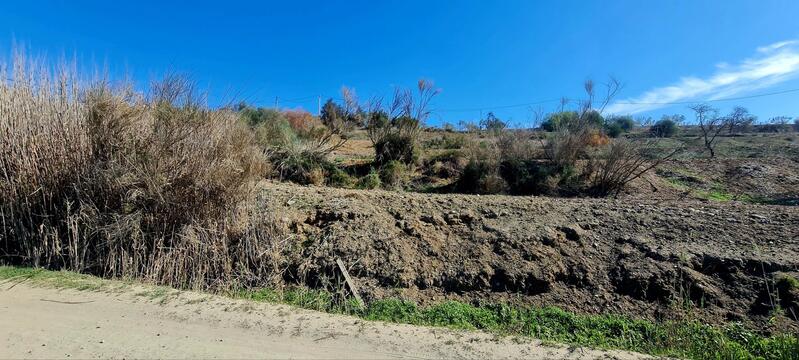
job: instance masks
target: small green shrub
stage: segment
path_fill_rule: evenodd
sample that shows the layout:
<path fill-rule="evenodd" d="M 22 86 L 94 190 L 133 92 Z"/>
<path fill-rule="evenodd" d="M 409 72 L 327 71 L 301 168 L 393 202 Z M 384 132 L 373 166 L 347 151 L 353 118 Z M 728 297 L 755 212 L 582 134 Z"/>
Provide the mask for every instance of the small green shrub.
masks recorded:
<path fill-rule="evenodd" d="M 288 149 L 273 151 L 268 158 L 272 162 L 275 173 L 279 180 L 284 181 L 289 181 L 304 185 L 313 184 L 319 185 L 324 183 L 325 175 L 327 171 L 335 169 L 334 165 L 328 161 L 324 155 L 316 152 L 299 150 L 290 148 Z"/>
<path fill-rule="evenodd" d="M 358 183 L 358 187 L 362 189 L 375 189 L 381 187 L 382 183 L 380 176 L 376 170 L 372 169 L 368 174 L 359 179 Z"/>
<path fill-rule="evenodd" d="M 329 172 L 328 181 L 328 185 L 338 187 L 351 188 L 356 180 L 349 174 L 341 169 L 337 167 L 332 167 Z"/>
<path fill-rule="evenodd" d="M 620 124 L 616 123 L 612 123 L 608 125 L 606 125 L 605 130 L 607 135 L 612 138 L 616 138 L 620 136 L 621 134 L 625 132 Z"/>
<path fill-rule="evenodd" d="M 674 121 L 670 119 L 665 118 L 660 120 L 653 125 L 650 130 L 650 135 L 654 137 L 672 137 L 678 133 L 679 129 L 678 124 Z"/>
<path fill-rule="evenodd" d="M 435 155 L 426 160 L 423 165 L 424 174 L 431 177 L 446 178 L 444 179 L 459 177 L 468 161 L 459 151 L 449 151 L 447 152 Z"/>
<path fill-rule="evenodd" d="M 492 162 L 472 159 L 463 170 L 455 186 L 459 192 L 477 194 L 496 194 L 504 192 L 507 188 L 507 184 L 503 178 L 497 173 L 497 168 Z"/>
<path fill-rule="evenodd" d="M 381 167 L 379 173 L 382 183 L 387 187 L 399 188 L 403 186 L 408 182 L 410 173 L 409 166 L 399 161 L 395 160 L 387 163 Z"/>
<path fill-rule="evenodd" d="M 278 147 L 286 146 L 297 140 L 297 135 L 286 117 L 279 111 L 273 109 L 244 107 L 240 112 L 242 118 L 254 131 L 256 135 L 256 140 L 262 145 L 267 147 L 271 146 Z"/>
<path fill-rule="evenodd" d="M 444 133 L 441 137 L 437 137 L 429 140 L 425 142 L 424 146 L 429 149 L 446 149 L 450 150 L 459 149 L 463 148 L 466 143 L 466 139 L 464 135 L 460 134 L 450 133 Z"/>
<path fill-rule="evenodd" d="M 543 130 L 551 132 L 566 129 L 572 129 L 578 127 L 590 127 L 598 129 L 602 128 L 604 124 L 604 120 L 599 112 L 592 110 L 590 110 L 583 113 L 579 113 L 576 111 L 563 111 L 549 114 L 541 126 Z"/>
<path fill-rule="evenodd" d="M 407 136 L 397 133 L 393 133 L 385 136 L 374 143 L 375 155 L 375 163 L 381 166 L 393 161 L 398 161 L 407 164 L 415 163 L 418 159 L 418 150 L 416 146 L 416 142 L 414 136 Z"/>

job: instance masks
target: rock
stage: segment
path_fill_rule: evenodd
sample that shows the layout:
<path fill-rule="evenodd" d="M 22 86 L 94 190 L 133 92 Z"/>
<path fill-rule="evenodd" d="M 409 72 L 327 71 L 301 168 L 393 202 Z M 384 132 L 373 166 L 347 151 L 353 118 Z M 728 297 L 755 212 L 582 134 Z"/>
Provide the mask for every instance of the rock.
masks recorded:
<path fill-rule="evenodd" d="M 576 225 L 565 225 L 567 226 L 562 226 L 557 229 L 565 234 L 566 239 L 573 241 L 580 241 L 582 237 L 584 237 L 586 233 L 580 226 Z"/>
<path fill-rule="evenodd" d="M 419 220 L 425 223 L 436 225 L 442 225 L 446 224 L 445 220 L 441 217 L 437 215 L 422 215 Z"/>

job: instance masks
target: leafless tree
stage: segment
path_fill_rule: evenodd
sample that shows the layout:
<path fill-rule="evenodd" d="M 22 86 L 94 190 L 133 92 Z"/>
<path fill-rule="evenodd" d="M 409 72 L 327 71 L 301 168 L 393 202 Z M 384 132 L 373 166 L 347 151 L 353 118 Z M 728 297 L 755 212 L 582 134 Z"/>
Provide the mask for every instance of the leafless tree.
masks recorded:
<path fill-rule="evenodd" d="M 777 132 L 785 132 L 789 131 L 791 118 L 787 116 L 777 116 L 769 119 L 769 125 Z"/>
<path fill-rule="evenodd" d="M 726 118 L 718 116 L 718 110 L 707 104 L 698 104 L 690 107 L 695 113 L 697 123 L 700 129 L 705 148 L 709 151 L 711 158 L 715 157 L 715 141 L 717 137 L 724 129 L 728 123 Z"/>
<path fill-rule="evenodd" d="M 745 107 L 736 106 L 728 116 L 727 114 L 726 120 L 729 132 L 729 134 L 733 134 L 736 131 L 743 131 L 750 126 L 756 121 L 757 117 L 749 113 L 749 112 Z"/>

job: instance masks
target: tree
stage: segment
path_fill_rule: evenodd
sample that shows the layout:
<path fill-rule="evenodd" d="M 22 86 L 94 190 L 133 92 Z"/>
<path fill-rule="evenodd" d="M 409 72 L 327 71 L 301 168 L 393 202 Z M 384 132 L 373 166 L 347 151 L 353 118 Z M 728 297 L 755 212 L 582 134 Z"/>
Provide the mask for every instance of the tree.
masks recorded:
<path fill-rule="evenodd" d="M 672 137 L 678 132 L 679 128 L 679 124 L 684 117 L 685 116 L 679 115 L 671 115 L 673 116 L 664 115 L 661 119 L 654 124 L 650 129 L 651 136 L 656 137 Z"/>
<path fill-rule="evenodd" d="M 791 118 L 787 116 L 776 116 L 769 119 L 769 127 L 775 132 L 785 132 L 789 131 L 790 127 L 790 122 Z"/>
<path fill-rule="evenodd" d="M 506 128 L 507 124 L 495 116 L 493 112 L 489 112 L 486 118 L 480 121 L 480 126 L 485 129 L 492 132 L 497 132 L 502 130 Z"/>
<path fill-rule="evenodd" d="M 544 121 L 541 125 L 541 128 L 548 132 L 552 132 L 557 130 L 562 127 L 567 126 L 567 124 L 577 121 L 578 115 L 577 111 L 560 111 L 548 115 Z"/>
<path fill-rule="evenodd" d="M 710 152 L 710 156 L 711 158 L 715 157 L 715 141 L 717 137 L 729 123 L 727 118 L 718 116 L 718 109 L 714 108 L 707 104 L 698 104 L 690 107 L 695 113 L 697 123 L 700 129 L 705 148 Z"/>
<path fill-rule="evenodd" d="M 615 138 L 624 133 L 630 132 L 635 126 L 635 122 L 631 116 L 619 116 L 615 115 L 608 117 L 605 121 L 605 130 L 608 136 Z"/>
<path fill-rule="evenodd" d="M 344 145 L 348 139 L 349 135 L 360 123 L 360 110 L 354 99 L 355 95 L 350 89 L 345 87 L 341 89 L 344 100 L 344 105 L 336 104 L 332 99 L 328 99 L 321 110 L 319 119 L 324 126 L 324 131 L 317 132 L 313 138 L 314 141 L 313 146 L 317 152 L 328 154 Z"/>
<path fill-rule="evenodd" d="M 756 121 L 757 117 L 749 113 L 749 112 L 745 107 L 736 106 L 729 115 L 728 114 L 725 120 L 727 123 L 729 134 L 732 134 L 737 131 L 740 132 L 744 131 L 752 125 Z"/>

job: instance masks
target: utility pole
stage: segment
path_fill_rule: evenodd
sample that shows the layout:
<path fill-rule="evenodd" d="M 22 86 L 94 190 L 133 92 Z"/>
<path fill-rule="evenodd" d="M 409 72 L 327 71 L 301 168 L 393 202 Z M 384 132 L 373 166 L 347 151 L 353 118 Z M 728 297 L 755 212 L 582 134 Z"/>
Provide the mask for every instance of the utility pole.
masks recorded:
<path fill-rule="evenodd" d="M 277 95 L 275 98 L 275 110 L 279 110 L 279 98 Z"/>
<path fill-rule="evenodd" d="M 321 116 L 321 96 L 317 96 L 317 103 L 318 107 L 317 116 Z"/>

